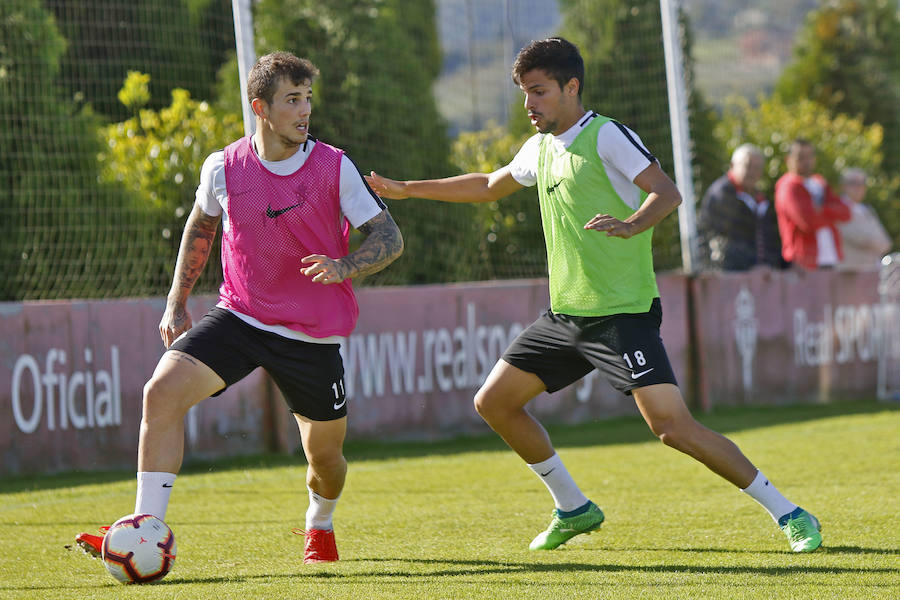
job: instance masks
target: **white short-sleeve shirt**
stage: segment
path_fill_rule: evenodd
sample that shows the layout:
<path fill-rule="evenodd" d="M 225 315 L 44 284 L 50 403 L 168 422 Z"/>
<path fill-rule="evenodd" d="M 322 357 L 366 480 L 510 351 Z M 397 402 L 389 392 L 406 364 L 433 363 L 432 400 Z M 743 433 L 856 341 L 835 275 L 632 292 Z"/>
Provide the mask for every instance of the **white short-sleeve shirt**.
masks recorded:
<path fill-rule="evenodd" d="M 379 197 L 370 189 L 352 160 L 346 154 L 341 157 L 339 190 L 341 210 L 343 214 L 352 225 L 357 228 L 382 212 L 386 207 Z M 228 196 L 226 186 L 224 150 L 210 154 L 202 165 L 200 180 L 195 197 L 195 203 L 205 213 L 211 216 L 222 216 L 223 231 L 228 231 L 230 225 L 227 217 Z M 325 338 L 315 338 L 280 325 L 271 325 L 265 324 L 250 316 L 228 309 L 235 315 L 253 327 L 278 334 L 293 339 L 315 343 L 342 343 L 344 338 L 340 336 L 332 336 Z M 290 175 L 302 167 L 312 151 L 316 142 L 311 138 L 298 149 L 294 155 L 282 161 L 267 161 L 260 158 L 262 165 L 271 172 L 280 176 Z M 253 148 L 256 153 L 255 142 Z"/>
<path fill-rule="evenodd" d="M 618 122 L 609 121 L 598 129 L 596 148 L 613 188 L 622 200 L 633 209 L 637 211 L 641 203 L 641 190 L 633 184 L 634 178 L 657 159 L 649 152 L 637 134 Z M 526 187 L 530 187 L 536 184 L 539 158 L 539 148 L 542 138 L 547 135 L 551 136 L 552 147 L 560 154 L 566 151 L 575 139 L 597 114 L 588 110 L 579 121 L 565 132 L 559 135 L 537 133 L 526 141 L 508 166 L 511 175 L 517 182 Z"/>
<path fill-rule="evenodd" d="M 357 228 L 379 214 L 386 206 L 370 189 L 352 160 L 345 154 L 341 158 L 339 187 L 341 211 L 353 227 Z M 224 150 L 212 153 L 205 161 L 201 170 L 200 182 L 194 200 L 203 212 L 211 216 L 223 216 L 223 230 L 228 230 L 227 213 L 228 197 L 226 187 Z M 262 165 L 271 172 L 280 176 L 290 175 L 302 167 L 315 146 L 315 140 L 309 138 L 293 156 L 281 161 L 267 161 L 260 158 Z M 257 147 L 253 143 L 254 153 Z"/>

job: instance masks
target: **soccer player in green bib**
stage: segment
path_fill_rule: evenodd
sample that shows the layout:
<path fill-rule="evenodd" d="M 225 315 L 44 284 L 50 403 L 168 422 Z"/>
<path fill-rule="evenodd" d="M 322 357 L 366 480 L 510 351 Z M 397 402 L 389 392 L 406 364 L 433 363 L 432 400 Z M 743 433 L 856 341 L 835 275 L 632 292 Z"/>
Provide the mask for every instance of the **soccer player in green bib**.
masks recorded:
<path fill-rule="evenodd" d="M 634 132 L 612 119 L 584 109 L 581 100 L 584 65 L 577 47 L 560 37 L 532 42 L 520 51 L 513 66 L 513 80 L 525 94 L 524 106 L 538 133 L 528 139 L 509 165 L 490 173 L 472 173 L 436 180 L 396 181 L 373 173 L 366 179 L 377 194 L 396 199 L 415 197 L 451 202 L 493 202 L 523 187 L 537 185 L 548 259 L 551 308 L 512 342 L 475 396 L 476 410 L 546 485 L 555 503 L 550 526 L 531 541 L 531 550 L 552 550 L 577 535 L 599 529 L 605 517 L 600 508 L 583 494 L 556 453 L 544 428 L 525 408 L 538 393 L 558 391 L 597 368 L 616 389 L 632 396 L 652 432 L 667 445 L 691 456 L 759 502 L 786 534 L 793 552 L 810 552 L 822 545 L 818 519 L 784 497 L 730 440 L 695 421 L 684 403 L 660 337 L 661 308 L 652 262 L 651 229 L 682 202 L 677 188 Z"/>

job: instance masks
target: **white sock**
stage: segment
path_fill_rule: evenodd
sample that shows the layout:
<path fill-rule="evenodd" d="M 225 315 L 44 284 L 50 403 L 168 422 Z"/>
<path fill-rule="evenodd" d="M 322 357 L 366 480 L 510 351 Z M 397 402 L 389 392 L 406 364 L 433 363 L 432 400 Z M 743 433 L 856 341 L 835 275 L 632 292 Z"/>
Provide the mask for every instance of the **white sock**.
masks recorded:
<path fill-rule="evenodd" d="M 742 491 L 753 498 L 764 507 L 777 524 L 780 517 L 791 512 L 797 508 L 797 505 L 787 500 L 767 478 L 763 475 L 761 471 L 758 471 L 756 476 L 749 486 Z"/>
<path fill-rule="evenodd" d="M 309 495 L 309 507 L 306 513 L 306 529 L 333 530 L 333 524 L 332 517 L 339 498 L 331 499 L 326 498 L 316 493 L 308 487 Z"/>
<path fill-rule="evenodd" d="M 528 465 L 544 483 L 552 496 L 557 509 L 568 512 L 584 505 L 588 500 L 571 477 L 558 454 L 554 453 L 550 458 L 539 463 Z"/>
<path fill-rule="evenodd" d="M 176 474 L 165 472 L 137 472 L 137 490 L 134 514 L 150 514 L 164 520 L 169 500 Z"/>

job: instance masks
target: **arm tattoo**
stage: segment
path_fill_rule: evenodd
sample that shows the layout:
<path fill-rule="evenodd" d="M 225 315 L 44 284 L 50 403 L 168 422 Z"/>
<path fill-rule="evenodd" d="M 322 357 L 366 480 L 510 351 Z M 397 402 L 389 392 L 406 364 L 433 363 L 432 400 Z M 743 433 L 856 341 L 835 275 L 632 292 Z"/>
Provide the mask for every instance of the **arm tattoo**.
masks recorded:
<path fill-rule="evenodd" d="M 366 236 L 365 240 L 360 244 L 359 248 L 339 261 L 342 268 L 342 275 L 344 279 L 372 274 L 381 270 L 400 256 L 403 250 L 403 240 L 399 229 L 386 209 L 359 227 L 358 230 Z"/>
<path fill-rule="evenodd" d="M 207 215 L 195 206 L 186 224 L 179 251 L 173 284 L 173 291 L 178 290 L 180 294 L 186 295 L 190 292 L 203 270 L 209 257 L 218 224 L 221 217 Z"/>

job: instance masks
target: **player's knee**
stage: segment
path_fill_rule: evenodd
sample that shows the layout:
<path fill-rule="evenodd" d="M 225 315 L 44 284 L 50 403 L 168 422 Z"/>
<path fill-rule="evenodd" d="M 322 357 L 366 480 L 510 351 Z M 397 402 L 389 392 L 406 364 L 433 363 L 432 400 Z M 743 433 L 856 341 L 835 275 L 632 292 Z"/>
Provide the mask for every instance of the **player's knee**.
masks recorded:
<path fill-rule="evenodd" d="M 473 401 L 476 412 L 485 420 L 489 421 L 497 415 L 497 404 L 491 395 L 481 390 L 476 394 Z"/>
<path fill-rule="evenodd" d="M 660 440 L 666 445 L 673 448 L 690 455 L 694 455 L 696 444 L 697 423 L 691 419 L 686 421 L 682 420 L 673 420 L 667 422 L 654 431 Z"/>
<path fill-rule="evenodd" d="M 143 420 L 147 421 L 151 421 L 174 418 L 183 418 L 186 409 L 180 409 L 180 403 L 173 399 L 170 387 L 163 380 L 152 378 L 144 385 L 143 392 Z"/>
<path fill-rule="evenodd" d="M 346 471 L 347 465 L 346 460 L 340 449 L 319 449 L 307 451 L 307 460 L 309 464 L 316 472 L 323 473 L 332 473 Z"/>

